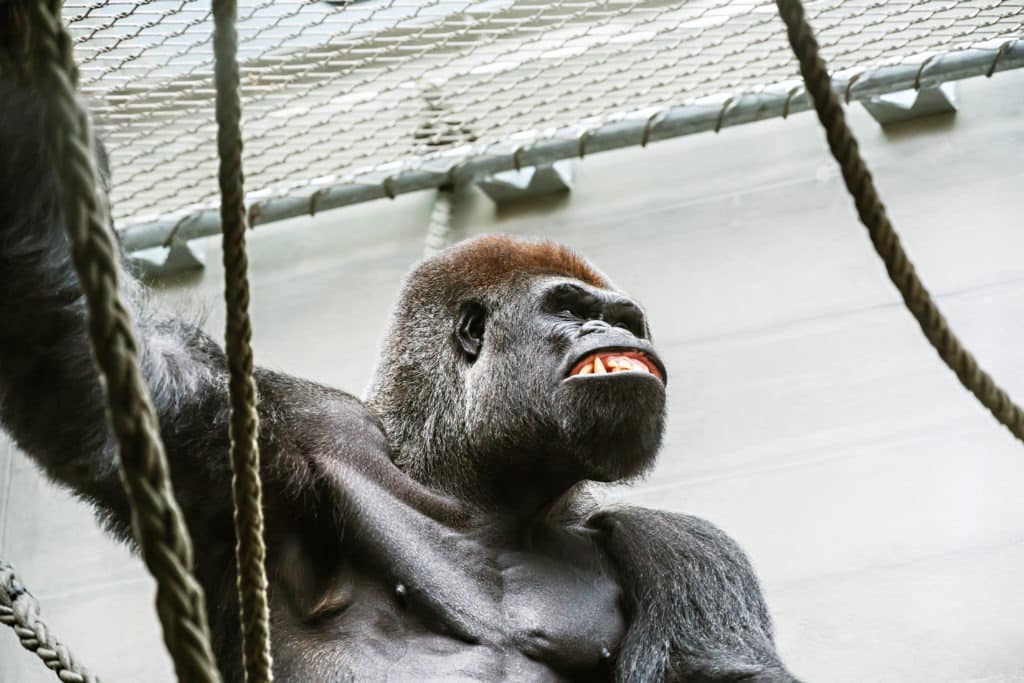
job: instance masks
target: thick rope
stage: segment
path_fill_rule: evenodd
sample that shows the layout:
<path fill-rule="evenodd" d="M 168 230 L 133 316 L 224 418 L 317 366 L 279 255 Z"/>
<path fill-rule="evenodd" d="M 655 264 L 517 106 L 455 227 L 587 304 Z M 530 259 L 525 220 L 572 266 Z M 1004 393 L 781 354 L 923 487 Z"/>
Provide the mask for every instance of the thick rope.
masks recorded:
<path fill-rule="evenodd" d="M 69 683 L 99 683 L 99 679 L 78 663 L 68 649 L 55 638 L 41 618 L 39 604 L 31 593 L 19 582 L 11 565 L 0 560 L 0 622 L 12 628 L 25 649 L 36 654 L 57 676 L 60 680 Z"/>
<path fill-rule="evenodd" d="M 424 258 L 435 255 L 447 247 L 451 238 L 452 228 L 452 216 L 454 208 L 454 189 L 442 188 L 437 190 L 429 219 L 427 234 L 424 250 Z"/>
<path fill-rule="evenodd" d="M 867 229 L 876 251 L 884 262 L 890 277 L 927 338 L 947 366 L 954 371 L 962 384 L 1019 440 L 1024 441 L 1024 413 L 979 365 L 974 357 L 958 340 L 917 275 L 894 230 L 852 133 L 846 122 L 842 107 L 831 87 L 831 80 L 812 31 L 806 20 L 801 0 L 775 0 L 780 14 L 786 25 L 790 43 L 799 63 L 805 83 L 826 133 L 831 152 L 839 164 L 847 187 L 855 202 L 860 219 Z"/>
<path fill-rule="evenodd" d="M 251 683 L 270 683 L 272 676 L 269 609 L 268 605 L 258 432 L 257 394 L 253 371 L 246 246 L 245 241 L 246 219 L 243 190 L 240 81 L 237 59 L 236 0 L 213 0 L 216 94 L 216 115 L 218 126 L 219 180 L 220 186 L 226 309 L 226 352 L 229 368 L 231 464 L 236 542 L 237 586 L 239 597 L 243 660 L 246 682 Z"/>
<path fill-rule="evenodd" d="M 440 82 L 424 77 L 421 87 L 425 105 L 425 121 L 412 133 L 420 153 L 424 154 L 476 141 L 477 137 L 469 127 L 465 125 L 457 114 L 453 113 Z M 453 178 L 437 189 L 429 220 L 423 254 L 425 258 L 436 254 L 448 246 L 451 241 L 453 228 L 452 224 L 457 188 Z"/>
<path fill-rule="evenodd" d="M 76 99 L 77 73 L 72 54 L 72 42 L 60 19 L 61 0 L 43 0 L 29 3 L 35 42 L 31 53 L 34 83 L 42 101 L 46 147 L 58 174 L 60 199 L 70 241 L 72 259 L 88 308 L 88 332 L 94 359 L 103 379 L 111 427 L 116 439 L 122 479 L 132 510 L 132 526 L 144 561 L 157 581 L 156 607 L 163 629 L 164 640 L 172 657 L 179 680 L 196 683 L 220 681 L 211 650 L 202 591 L 190 573 L 193 559 L 190 540 L 180 511 L 174 499 L 156 417 L 139 367 L 138 350 L 131 328 L 131 318 L 118 298 L 118 251 L 103 208 L 97 200 L 90 120 Z"/>

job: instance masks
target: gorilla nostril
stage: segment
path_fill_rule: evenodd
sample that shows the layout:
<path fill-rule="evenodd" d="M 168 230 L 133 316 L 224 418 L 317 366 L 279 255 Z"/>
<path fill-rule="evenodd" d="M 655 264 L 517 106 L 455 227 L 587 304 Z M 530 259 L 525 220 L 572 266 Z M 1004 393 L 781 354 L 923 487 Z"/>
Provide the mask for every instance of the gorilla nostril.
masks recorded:
<path fill-rule="evenodd" d="M 611 328 L 611 325 L 602 320 L 595 320 L 597 319 L 584 322 L 580 329 L 580 336 L 595 332 L 601 332 L 606 331 Z"/>

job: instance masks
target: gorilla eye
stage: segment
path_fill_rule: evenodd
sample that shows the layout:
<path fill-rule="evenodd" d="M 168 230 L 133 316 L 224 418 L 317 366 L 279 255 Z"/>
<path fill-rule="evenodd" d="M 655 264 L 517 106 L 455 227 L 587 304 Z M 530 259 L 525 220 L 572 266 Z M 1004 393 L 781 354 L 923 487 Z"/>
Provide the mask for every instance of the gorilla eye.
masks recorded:
<path fill-rule="evenodd" d="M 471 362 L 477 358 L 482 347 L 485 329 L 486 309 L 479 302 L 466 302 L 461 306 L 455 332 L 455 336 L 463 352 Z"/>

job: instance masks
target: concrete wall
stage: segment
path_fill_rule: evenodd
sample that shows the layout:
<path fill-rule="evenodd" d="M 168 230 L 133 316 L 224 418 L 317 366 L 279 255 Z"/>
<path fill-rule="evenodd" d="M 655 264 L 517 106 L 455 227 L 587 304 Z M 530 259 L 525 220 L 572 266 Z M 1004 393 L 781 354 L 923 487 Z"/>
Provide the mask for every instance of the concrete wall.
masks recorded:
<path fill-rule="evenodd" d="M 578 165 L 578 184 L 571 196 L 500 211 L 478 195 L 463 198 L 455 218 L 461 235 L 492 231 L 551 237 L 577 247 L 646 305 L 671 376 L 668 438 L 657 470 L 644 483 L 608 496 L 708 517 L 739 539 L 762 576 L 784 654 L 795 672 L 811 681 L 1024 681 L 1024 596 L 1019 589 L 1024 555 L 1024 450 L 964 392 L 928 346 L 888 281 L 856 217 L 812 114 L 593 157 Z M 895 223 L 926 282 L 969 347 L 1020 402 L 1024 395 L 1024 73 L 963 83 L 961 113 L 882 130 L 859 109 L 851 117 Z M 359 392 L 367 381 L 387 313 L 401 277 L 420 252 L 431 196 L 418 194 L 261 229 L 251 237 L 255 350 L 260 363 Z M 85 507 L 42 479 L 28 460 L 0 444 L 0 556 L 14 563 L 43 603 L 47 619 L 88 665 L 108 681 L 170 680 L 152 609 L 152 584 L 128 551 L 100 535 Z M 163 288 L 168 305 L 207 312 L 209 330 L 222 336 L 219 258 L 213 243 L 207 271 Z M 0 682 L 32 683 L 53 680 L 7 631 L 0 631 Z"/>

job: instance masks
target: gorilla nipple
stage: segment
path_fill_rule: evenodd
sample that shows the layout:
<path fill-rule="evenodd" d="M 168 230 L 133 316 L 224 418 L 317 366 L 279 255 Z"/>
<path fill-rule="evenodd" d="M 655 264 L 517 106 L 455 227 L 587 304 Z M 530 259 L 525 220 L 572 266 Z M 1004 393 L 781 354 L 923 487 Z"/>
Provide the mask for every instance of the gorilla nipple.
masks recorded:
<path fill-rule="evenodd" d="M 394 590 L 394 594 L 397 601 L 401 606 L 405 606 L 408 593 L 406 586 L 402 583 L 396 583 Z"/>

